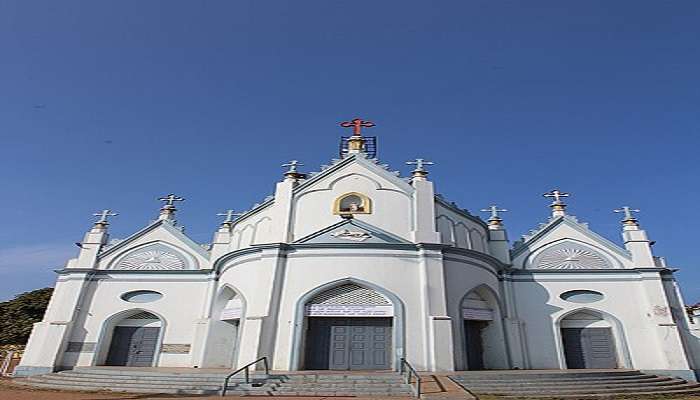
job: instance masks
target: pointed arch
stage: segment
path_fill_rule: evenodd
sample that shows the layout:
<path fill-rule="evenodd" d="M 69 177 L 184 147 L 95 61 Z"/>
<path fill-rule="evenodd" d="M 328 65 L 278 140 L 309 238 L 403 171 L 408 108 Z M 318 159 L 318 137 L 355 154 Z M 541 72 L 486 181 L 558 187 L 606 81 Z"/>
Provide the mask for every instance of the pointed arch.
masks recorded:
<path fill-rule="evenodd" d="M 474 369 L 474 366 L 469 366 L 469 340 L 482 340 L 483 351 L 482 356 L 483 368 L 490 369 L 507 369 L 511 366 L 510 352 L 503 322 L 504 306 L 496 290 L 484 282 L 466 291 L 464 295 L 457 304 L 457 314 L 461 319 L 460 323 L 455 324 L 457 342 L 455 348 L 455 364 L 458 369 Z M 477 316 L 467 318 L 464 306 L 470 303 L 474 303 L 475 298 L 474 294 L 478 295 L 479 299 L 487 304 L 488 308 L 484 310 L 481 317 Z M 467 332 L 467 325 L 470 320 L 478 321 L 482 318 L 483 335 L 479 338 L 469 338 Z"/>
<path fill-rule="evenodd" d="M 392 292 L 376 284 L 353 277 L 347 277 L 322 284 L 307 292 L 297 300 L 295 310 L 295 316 L 292 340 L 292 351 L 290 362 L 289 370 L 298 370 L 302 369 L 302 356 L 304 348 L 304 331 L 306 326 L 305 307 L 308 302 L 320 294 L 328 290 L 344 285 L 353 284 L 373 290 L 386 297 L 392 304 L 394 308 L 392 338 L 392 351 L 393 355 L 392 364 L 392 368 L 396 371 L 399 367 L 401 358 L 405 357 L 405 306 L 402 300 Z"/>
<path fill-rule="evenodd" d="M 560 368 L 567 369 L 566 359 L 561 328 L 562 328 L 562 323 L 565 319 L 578 313 L 592 313 L 599 314 L 603 320 L 609 324 L 612 330 L 615 349 L 619 367 L 624 368 L 633 368 L 630 353 L 625 334 L 623 325 L 619 319 L 613 315 L 605 311 L 596 308 L 588 307 L 577 307 L 561 314 L 554 319 L 553 325 L 556 349 Z"/>
<path fill-rule="evenodd" d="M 562 238 L 551 242 L 546 243 L 534 249 L 523 259 L 521 267 L 524 269 L 536 269 L 536 266 L 531 265 L 541 254 L 555 246 L 561 246 L 567 243 L 571 243 L 575 246 L 589 249 L 593 252 L 598 254 L 603 257 L 608 264 L 610 268 L 620 269 L 624 267 L 623 263 L 606 249 L 591 243 L 572 238 Z"/>
<path fill-rule="evenodd" d="M 219 287 L 211 298 L 208 315 L 211 324 L 205 340 L 201 367 L 210 368 L 234 368 L 237 364 L 241 334 L 244 328 L 247 301 L 239 289 L 228 283 L 224 283 Z"/>
<path fill-rule="evenodd" d="M 168 263 L 156 269 L 179 269 L 190 270 L 199 268 L 199 264 L 196 258 L 189 252 L 183 248 L 174 244 L 160 240 L 154 240 L 139 245 L 132 248 L 126 249 L 110 261 L 106 269 L 151 269 L 144 267 L 139 267 L 138 264 L 139 259 L 150 256 L 149 252 L 161 254 L 165 255 Z M 138 259 L 132 260 L 129 259 L 135 257 Z"/>
<path fill-rule="evenodd" d="M 112 340 L 114 330 L 120 322 L 140 313 L 148 313 L 157 317 L 160 324 L 160 328 L 153 357 L 152 366 L 158 366 L 164 334 L 167 328 L 167 320 L 159 313 L 150 309 L 138 307 L 123 310 L 113 314 L 103 321 L 98 338 L 96 348 L 91 365 L 95 366 L 100 365 L 104 365 L 107 359 Z"/>

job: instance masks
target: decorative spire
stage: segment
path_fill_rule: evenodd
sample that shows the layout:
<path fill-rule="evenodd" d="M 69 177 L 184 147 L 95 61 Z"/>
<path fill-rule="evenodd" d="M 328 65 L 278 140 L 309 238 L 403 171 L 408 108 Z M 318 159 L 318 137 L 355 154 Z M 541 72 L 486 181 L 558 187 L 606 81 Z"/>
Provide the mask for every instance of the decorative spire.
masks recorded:
<path fill-rule="evenodd" d="M 365 139 L 361 136 L 361 128 L 370 128 L 376 126 L 373 122 L 363 120 L 359 118 L 356 118 L 350 121 L 345 121 L 340 123 L 340 127 L 348 128 L 353 127 L 353 134 L 348 140 L 348 153 L 358 153 L 364 150 Z"/>
<path fill-rule="evenodd" d="M 113 212 L 109 209 L 105 209 L 98 213 L 94 213 L 93 216 L 99 217 L 97 221 L 95 221 L 93 229 L 102 230 L 106 230 L 107 226 L 109 225 L 108 218 L 113 216 L 117 216 L 120 214 Z"/>
<path fill-rule="evenodd" d="M 428 172 L 425 168 L 426 165 L 434 165 L 434 163 L 421 158 L 414 159 L 416 160 L 406 162 L 407 165 L 416 165 L 412 173 L 412 178 L 415 180 L 426 180 Z"/>
<path fill-rule="evenodd" d="M 226 210 L 226 212 L 222 213 L 218 213 L 215 215 L 219 216 L 223 216 L 226 218 L 222 221 L 221 225 L 221 229 L 222 228 L 230 229 L 232 226 L 235 219 L 234 217 L 238 217 L 244 214 L 245 213 L 237 213 L 232 209 L 228 209 L 230 210 Z"/>
<path fill-rule="evenodd" d="M 565 214 L 566 204 L 560 199 L 562 198 L 571 196 L 569 195 L 571 194 L 562 192 L 557 189 L 555 189 L 547 193 L 543 194 L 543 197 L 550 198 L 554 199 L 550 206 L 552 209 L 552 217 L 564 216 Z"/>
<path fill-rule="evenodd" d="M 168 220 L 173 221 L 177 210 L 174 203 L 180 201 L 184 201 L 185 199 L 174 194 L 170 194 L 168 195 L 157 199 L 165 203 L 160 210 L 159 220 Z"/>
<path fill-rule="evenodd" d="M 297 160 L 292 160 L 280 166 L 285 167 L 289 167 L 287 171 L 284 174 L 285 179 L 291 180 L 295 182 L 306 177 L 306 175 L 298 171 L 298 166 L 305 166 Z"/>
<path fill-rule="evenodd" d="M 624 206 L 620 209 L 616 209 L 612 212 L 619 213 L 624 213 L 624 219 L 621 221 L 624 226 L 637 227 L 639 226 L 638 220 L 634 217 L 633 213 L 637 213 L 641 211 L 638 209 L 633 209 L 628 206 Z"/>
<path fill-rule="evenodd" d="M 498 229 L 502 228 L 502 220 L 499 216 L 499 212 L 507 212 L 507 209 L 499 209 L 496 205 L 492 205 L 485 209 L 481 209 L 480 211 L 485 212 L 489 212 L 492 214 L 488 220 L 489 229 Z"/>

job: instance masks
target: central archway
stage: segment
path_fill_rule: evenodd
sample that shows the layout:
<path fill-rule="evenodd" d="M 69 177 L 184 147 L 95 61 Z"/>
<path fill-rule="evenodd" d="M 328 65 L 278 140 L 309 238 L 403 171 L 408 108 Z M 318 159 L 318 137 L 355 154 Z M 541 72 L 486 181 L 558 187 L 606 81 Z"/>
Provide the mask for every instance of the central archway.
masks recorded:
<path fill-rule="evenodd" d="M 98 355 L 97 364 L 113 366 L 148 367 L 157 365 L 164 328 L 164 319 L 152 312 L 140 309 L 132 309 L 115 315 L 108 319 L 104 324 L 100 342 L 100 351 Z"/>
<path fill-rule="evenodd" d="M 323 370 L 386 370 L 398 367 L 398 360 L 403 354 L 403 306 L 396 296 L 374 285 L 354 279 L 345 279 L 329 283 L 313 290 L 301 298 L 297 307 L 297 321 L 295 335 L 295 350 L 292 356 L 292 369 Z"/>

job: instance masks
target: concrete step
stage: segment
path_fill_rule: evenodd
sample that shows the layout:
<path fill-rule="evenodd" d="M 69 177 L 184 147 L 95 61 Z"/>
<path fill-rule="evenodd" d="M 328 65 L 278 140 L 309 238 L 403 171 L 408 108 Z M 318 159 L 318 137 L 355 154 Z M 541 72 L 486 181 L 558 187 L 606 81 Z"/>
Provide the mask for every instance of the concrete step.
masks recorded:
<path fill-rule="evenodd" d="M 665 390 L 642 392 L 609 393 L 599 394 L 579 394 L 557 395 L 546 394 L 544 395 L 507 395 L 499 396 L 500 399 L 578 399 L 593 398 L 609 399 L 612 397 L 620 396 L 629 399 L 633 399 L 639 397 L 643 398 L 648 397 L 657 398 L 662 396 L 667 397 L 683 395 L 700 395 L 700 389 L 681 389 L 677 390 Z"/>
<path fill-rule="evenodd" d="M 552 392 L 563 393 L 567 391 L 572 392 L 580 393 L 615 390 L 616 391 L 623 391 L 632 389 L 640 391 L 662 389 L 670 389 L 682 387 L 689 387 L 693 385 L 683 381 L 677 381 L 673 382 L 664 382 L 663 384 L 631 385 L 586 386 L 574 387 L 567 387 L 565 388 L 553 386 L 541 387 L 515 388 L 502 388 L 498 389 L 488 388 L 470 387 L 470 391 L 477 393 L 500 394 L 506 393 L 519 394 L 525 394 L 531 392 Z"/>
<path fill-rule="evenodd" d="M 470 387 L 501 387 L 505 386 L 512 387 L 551 386 L 561 387 L 563 385 L 577 387 L 577 386 L 631 384 L 650 384 L 670 381 L 676 378 L 666 377 L 651 376 L 637 379 L 614 380 L 612 379 L 606 380 L 562 381 L 488 381 L 476 381 L 466 382 L 459 380 L 454 380 Z"/>
<path fill-rule="evenodd" d="M 101 392 L 105 391 L 135 393 L 154 393 L 175 394 L 198 395 L 213 395 L 218 394 L 218 391 L 212 391 L 200 389 L 191 389 L 173 388 L 153 386 L 133 387 L 122 387 L 116 388 L 112 387 L 76 385 L 69 384 L 49 383 L 32 382 L 29 386 L 36 388 L 52 389 L 74 391 L 90 391 Z"/>
<path fill-rule="evenodd" d="M 481 394 L 504 395 L 519 395 L 523 396 L 536 395 L 547 395 L 551 396 L 584 394 L 638 393 L 673 390 L 700 389 L 700 385 L 696 384 L 686 384 L 667 386 L 622 387 L 594 388 L 578 388 L 574 389 L 564 388 L 536 388 L 521 390 L 496 390 L 482 391 L 474 390 L 474 393 Z"/>

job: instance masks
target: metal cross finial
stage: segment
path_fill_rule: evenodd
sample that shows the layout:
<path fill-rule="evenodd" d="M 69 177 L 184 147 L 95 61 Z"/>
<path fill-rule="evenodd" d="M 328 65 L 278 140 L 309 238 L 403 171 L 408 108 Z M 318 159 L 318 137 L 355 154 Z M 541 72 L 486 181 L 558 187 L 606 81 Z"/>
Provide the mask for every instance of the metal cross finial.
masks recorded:
<path fill-rule="evenodd" d="M 640 210 L 638 209 L 632 209 L 632 208 L 628 206 L 624 206 L 620 209 L 616 209 L 612 212 L 619 213 L 624 213 L 625 217 L 624 220 L 627 221 L 635 220 L 634 215 L 631 213 L 636 212 L 640 212 Z"/>
<path fill-rule="evenodd" d="M 341 127 L 348 128 L 353 127 L 353 136 L 361 136 L 361 128 L 365 127 L 366 128 L 370 128 L 376 126 L 373 122 L 367 121 L 357 118 L 350 121 L 341 122 L 340 125 Z"/>
<path fill-rule="evenodd" d="M 421 158 L 418 158 L 413 161 L 407 161 L 406 164 L 409 165 L 416 165 L 415 171 L 421 172 L 425 172 L 426 171 L 424 167 L 426 165 L 434 165 L 434 163 Z"/>
<path fill-rule="evenodd" d="M 112 210 L 106 209 L 98 213 L 95 213 L 92 215 L 100 218 L 94 223 L 98 224 L 107 224 L 108 222 L 108 218 L 113 216 L 117 216 L 120 214 L 116 213 L 113 213 Z"/>
<path fill-rule="evenodd" d="M 298 171 L 296 167 L 301 166 L 305 165 L 301 163 L 297 160 L 292 160 L 284 164 L 282 164 L 282 167 L 289 167 L 289 170 L 285 173 L 297 173 Z"/>
<path fill-rule="evenodd" d="M 505 209 L 499 209 L 496 205 L 492 205 L 485 209 L 481 209 L 480 211 L 485 212 L 490 212 L 491 214 L 490 220 L 493 220 L 500 219 L 498 213 L 501 212 L 506 212 L 509 210 Z"/>
<path fill-rule="evenodd" d="M 571 195 L 568 193 L 564 193 L 557 189 L 555 189 L 547 193 L 543 194 L 543 197 L 552 198 L 554 198 L 554 202 L 557 203 L 561 203 L 561 198 L 564 197 L 568 197 Z"/>
<path fill-rule="evenodd" d="M 174 194 L 170 194 L 168 195 L 157 199 L 166 203 L 165 206 L 168 207 L 172 207 L 174 206 L 174 202 L 179 201 L 184 201 L 185 199 Z"/>
<path fill-rule="evenodd" d="M 224 216 L 225 218 L 223 222 L 221 223 L 225 224 L 228 224 L 233 222 L 234 218 L 235 217 L 243 215 L 245 213 L 236 213 L 234 209 L 230 209 L 223 213 L 218 213 L 215 215 L 220 216 Z"/>

